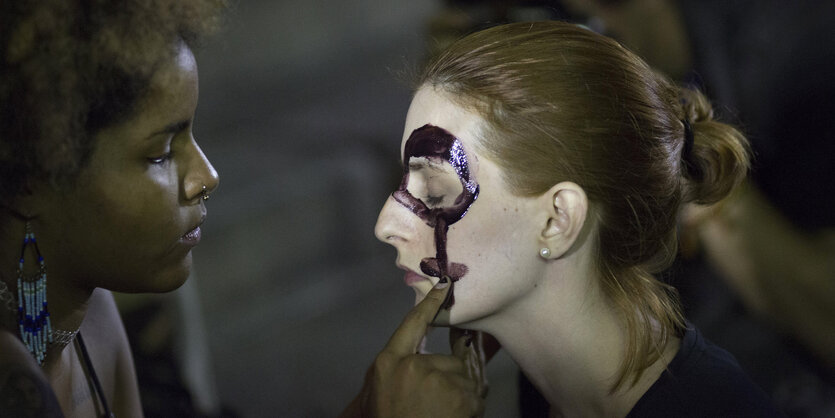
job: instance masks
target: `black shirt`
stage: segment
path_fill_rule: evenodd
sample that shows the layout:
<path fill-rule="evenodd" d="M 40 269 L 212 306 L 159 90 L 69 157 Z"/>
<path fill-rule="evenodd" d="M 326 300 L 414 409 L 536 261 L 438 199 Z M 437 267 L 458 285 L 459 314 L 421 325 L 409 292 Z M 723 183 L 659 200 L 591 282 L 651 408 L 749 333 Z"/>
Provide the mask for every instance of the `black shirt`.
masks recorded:
<path fill-rule="evenodd" d="M 639 400 L 626 417 L 765 417 L 782 416 L 765 393 L 747 377 L 731 354 L 706 340 L 696 328 L 690 325 L 682 339 L 679 351 L 659 378 Z"/>

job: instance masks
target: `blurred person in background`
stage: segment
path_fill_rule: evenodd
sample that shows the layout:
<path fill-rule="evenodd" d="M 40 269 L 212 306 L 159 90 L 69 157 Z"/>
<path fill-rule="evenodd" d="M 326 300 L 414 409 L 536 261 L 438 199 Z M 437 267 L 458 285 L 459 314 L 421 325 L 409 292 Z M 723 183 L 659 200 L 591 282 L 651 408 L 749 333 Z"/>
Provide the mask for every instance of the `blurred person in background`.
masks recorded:
<path fill-rule="evenodd" d="M 835 119 L 831 118 L 835 108 L 835 6 L 832 2 L 720 1 L 627 0 L 605 1 L 563 0 L 565 7 L 576 15 L 591 16 L 590 25 L 619 39 L 657 68 L 675 78 L 702 89 L 717 99 L 719 115 L 741 124 L 755 151 L 751 180 L 722 205 L 712 210 L 693 208 L 683 217 L 682 263 L 674 271 L 687 311 L 694 322 L 702 327 L 706 335 L 735 354 L 744 368 L 771 394 L 786 413 L 793 416 L 835 416 L 835 198 Z"/>

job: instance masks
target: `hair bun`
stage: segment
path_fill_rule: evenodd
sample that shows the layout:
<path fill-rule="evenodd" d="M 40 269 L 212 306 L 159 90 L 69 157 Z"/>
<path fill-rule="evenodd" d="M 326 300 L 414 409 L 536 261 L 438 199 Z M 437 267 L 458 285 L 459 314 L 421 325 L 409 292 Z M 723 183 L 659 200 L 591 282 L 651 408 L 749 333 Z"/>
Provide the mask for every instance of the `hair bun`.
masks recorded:
<path fill-rule="evenodd" d="M 682 88 L 680 94 L 683 111 L 683 123 L 682 172 L 686 181 L 684 192 L 684 201 L 702 204 L 712 204 L 722 199 L 744 180 L 750 167 L 749 144 L 743 134 L 734 127 L 715 120 L 711 104 L 703 94 L 695 90 Z M 692 139 L 692 145 L 688 143 L 688 129 Z"/>

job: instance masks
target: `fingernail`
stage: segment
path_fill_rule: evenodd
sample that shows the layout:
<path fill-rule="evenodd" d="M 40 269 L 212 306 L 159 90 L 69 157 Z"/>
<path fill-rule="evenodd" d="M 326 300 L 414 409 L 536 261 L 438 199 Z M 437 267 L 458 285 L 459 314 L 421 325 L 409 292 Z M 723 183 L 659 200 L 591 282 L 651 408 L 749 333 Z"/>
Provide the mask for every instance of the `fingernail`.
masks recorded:
<path fill-rule="evenodd" d="M 449 310 L 454 302 L 454 288 L 451 287 L 455 285 L 454 282 L 447 276 L 442 277 L 445 281 L 444 287 L 450 286 L 450 288 L 447 292 L 445 299 L 442 305 L 441 304 L 442 309 Z"/>
<path fill-rule="evenodd" d="M 449 281 L 447 277 L 446 276 L 442 276 L 439 281 L 434 287 L 437 289 L 443 289 L 449 286 Z"/>

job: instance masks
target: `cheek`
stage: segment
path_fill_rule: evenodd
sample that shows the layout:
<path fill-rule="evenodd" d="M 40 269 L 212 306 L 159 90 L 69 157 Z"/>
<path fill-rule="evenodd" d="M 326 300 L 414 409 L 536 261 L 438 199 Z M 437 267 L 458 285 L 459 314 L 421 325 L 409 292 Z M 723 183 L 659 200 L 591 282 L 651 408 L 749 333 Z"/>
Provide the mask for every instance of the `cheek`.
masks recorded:
<path fill-rule="evenodd" d="M 95 195 L 90 199 L 97 203 L 97 210 L 101 217 L 121 223 L 123 228 L 131 228 L 144 229 L 165 220 L 170 220 L 172 213 L 176 214 L 175 210 L 178 200 L 178 191 L 176 183 L 165 177 L 138 178 L 132 181 L 112 182 L 106 184 L 94 191 Z"/>
<path fill-rule="evenodd" d="M 498 259 L 509 260 L 516 259 L 512 252 L 520 250 L 520 244 L 531 239 L 531 228 L 524 218 L 524 208 L 518 206 L 510 199 L 500 199 L 489 196 L 482 196 L 471 207 L 469 212 L 458 222 L 450 227 L 448 235 L 448 250 L 451 260 L 461 262 L 459 259 L 466 259 L 466 262 L 493 263 Z"/>
<path fill-rule="evenodd" d="M 131 253 L 135 256 L 161 251 L 162 240 L 174 239 L 169 236 L 177 231 L 177 213 L 178 191 L 175 184 L 166 176 L 158 177 L 146 177 L 140 176 L 128 178 L 114 176 L 107 181 L 92 185 L 81 197 L 76 214 L 84 218 L 82 224 L 88 224 L 88 228 L 92 228 L 89 238 L 95 240 L 91 245 L 96 246 L 96 242 L 105 245 L 104 251 L 110 252 L 114 258 L 122 258 Z"/>
<path fill-rule="evenodd" d="M 451 228 L 448 237 L 448 252 L 451 261 L 466 263 L 470 271 L 494 268 L 498 265 L 511 263 L 518 259 L 520 246 L 524 239 L 525 233 L 521 230 L 521 226 L 510 219 L 503 219 L 499 217 L 493 217 L 490 221 L 466 223 L 462 220 L 460 224 Z"/>
<path fill-rule="evenodd" d="M 528 265 L 536 261 L 535 241 L 532 237 L 530 224 L 525 222 L 515 207 L 506 207 L 496 204 L 486 210 L 479 210 L 474 206 L 472 211 L 450 229 L 448 236 L 448 252 L 450 260 L 467 265 L 469 273 L 457 283 L 455 288 L 456 296 L 462 303 L 462 307 L 468 302 L 491 303 L 490 300 L 498 300 L 506 293 L 515 292 L 512 288 L 520 286 L 524 272 Z"/>
<path fill-rule="evenodd" d="M 96 285 L 119 291 L 149 291 L 170 290 L 177 287 L 169 282 L 180 284 L 187 276 L 190 260 L 180 260 L 179 250 L 174 250 L 178 238 L 184 231 L 178 200 L 178 190 L 175 183 L 166 178 L 134 177 L 131 182 L 112 181 L 90 191 L 90 204 L 83 208 L 89 210 L 85 223 L 94 225 L 92 231 L 84 235 L 84 244 L 89 250 L 99 268 L 95 275 L 100 281 Z M 161 286 L 155 287 L 156 280 L 163 282 Z"/>

